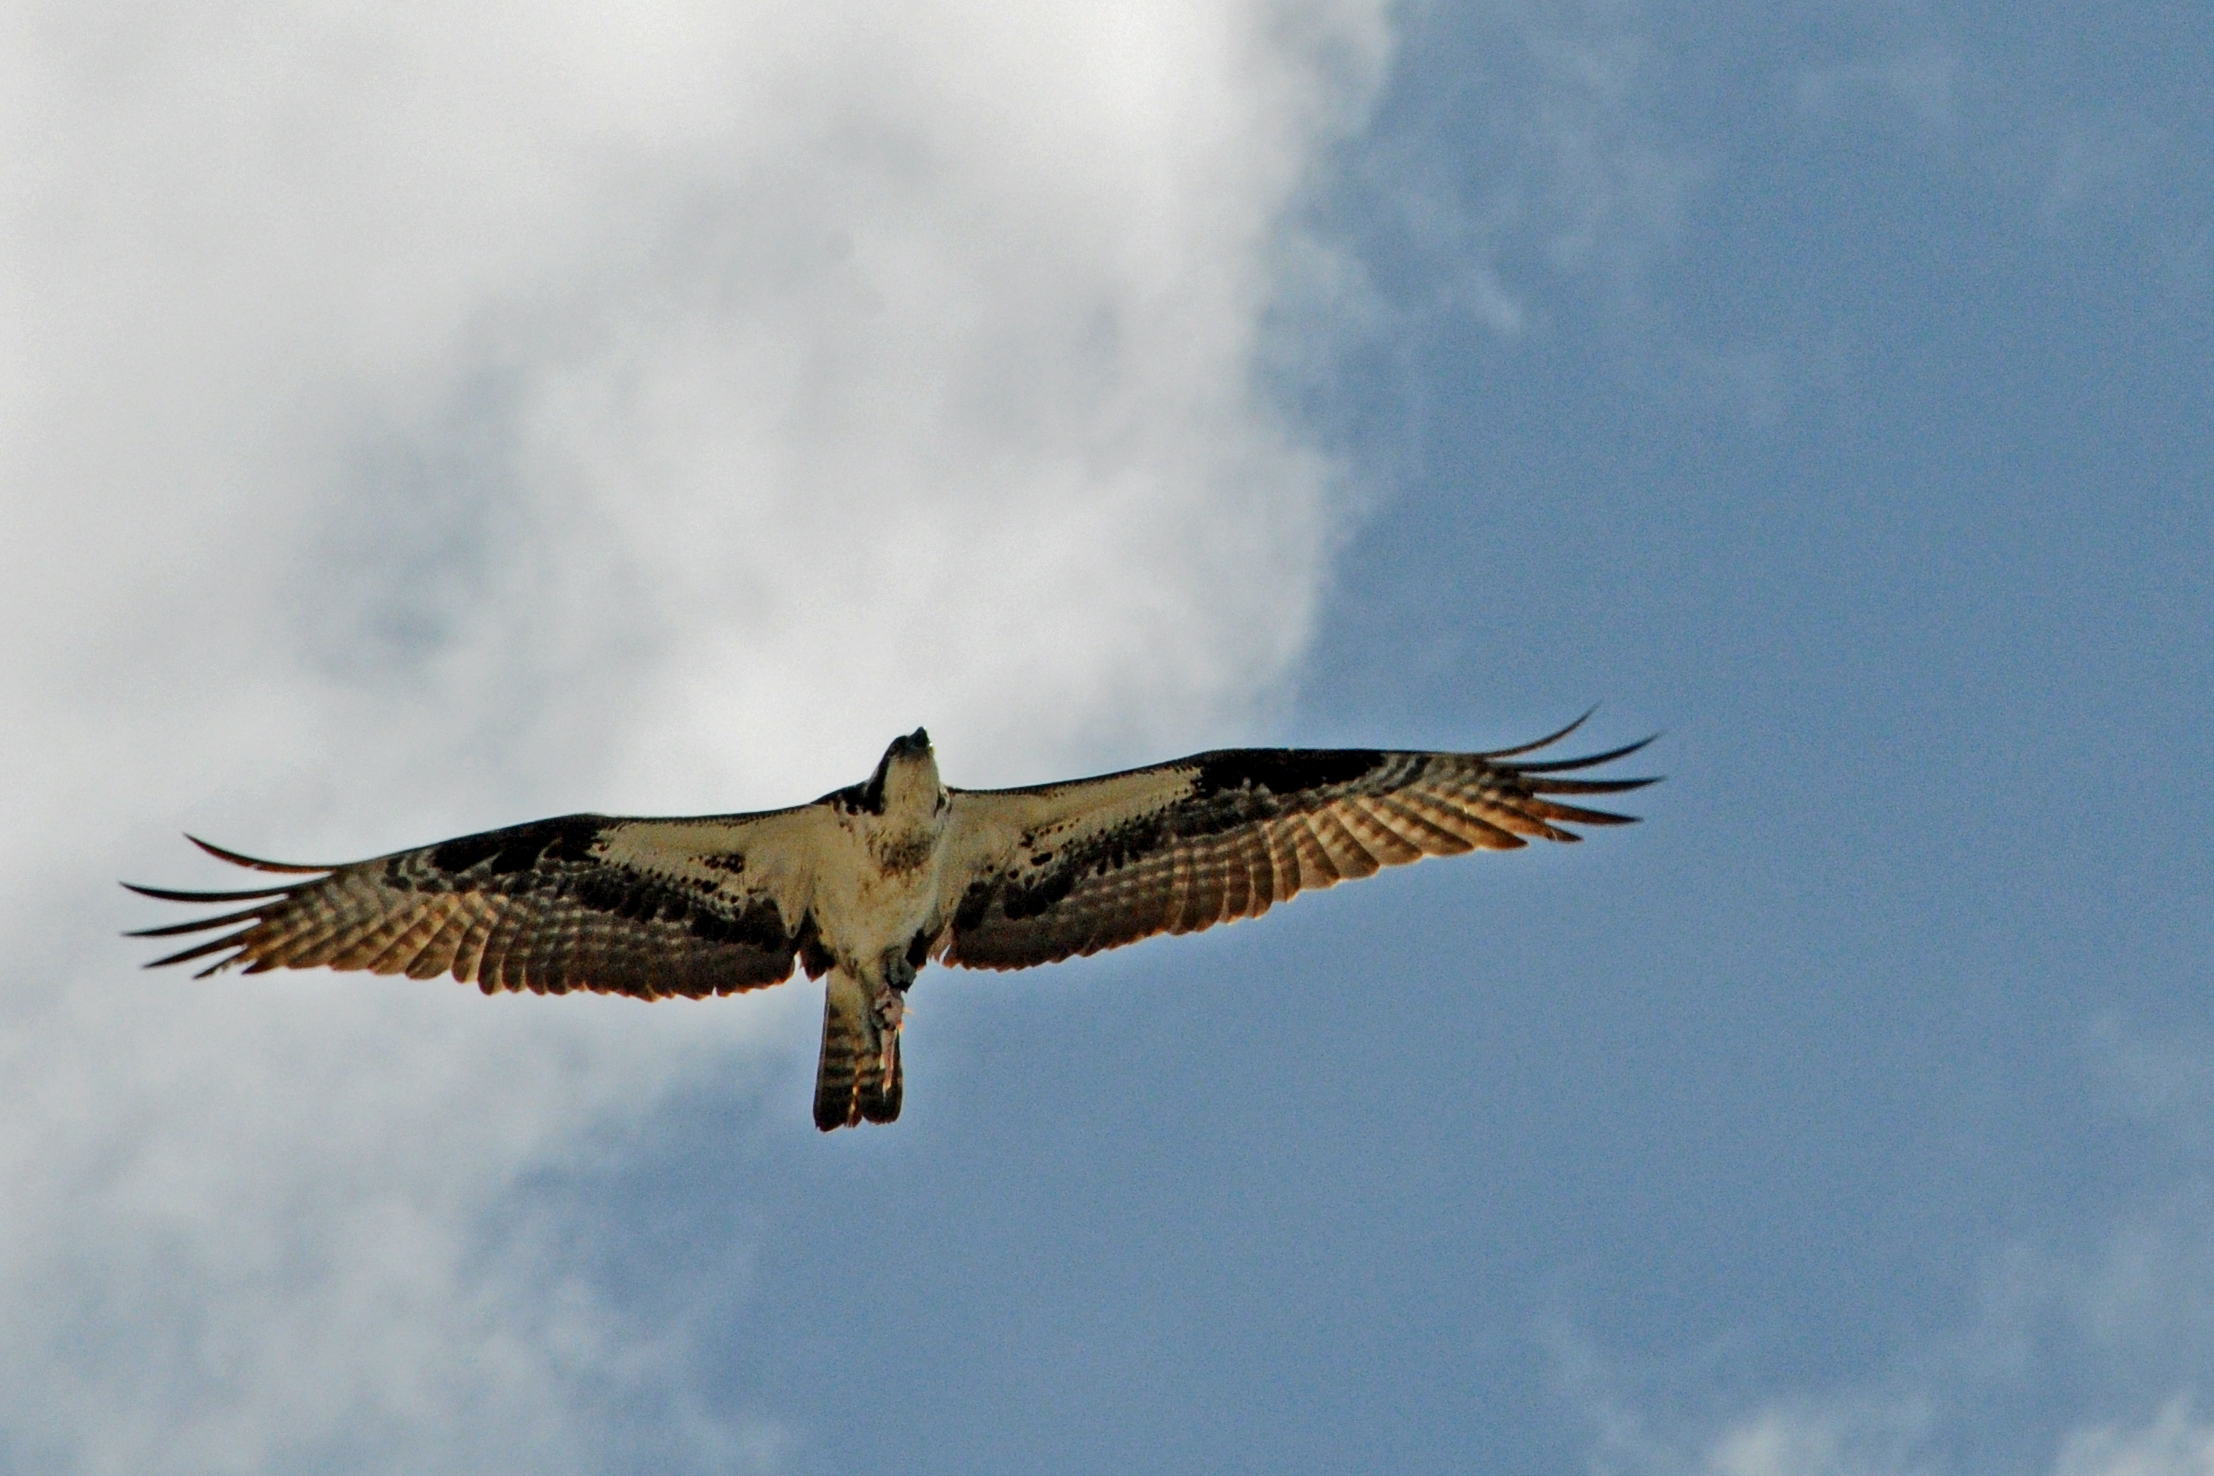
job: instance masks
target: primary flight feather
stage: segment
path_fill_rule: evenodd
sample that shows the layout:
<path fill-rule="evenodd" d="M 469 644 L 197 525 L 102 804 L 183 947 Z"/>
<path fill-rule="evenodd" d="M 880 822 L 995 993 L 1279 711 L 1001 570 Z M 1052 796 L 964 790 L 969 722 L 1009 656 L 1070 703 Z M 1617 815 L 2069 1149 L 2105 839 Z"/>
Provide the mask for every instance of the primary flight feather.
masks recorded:
<path fill-rule="evenodd" d="M 1220 750 L 1100 777 L 1017 789 L 972 791 L 944 787 L 925 731 L 895 739 L 868 780 L 787 810 L 674 820 L 578 815 L 520 825 L 352 863 L 313 867 L 255 860 L 194 840 L 214 856 L 248 869 L 304 878 L 244 892 L 192 892 L 132 886 L 157 900 L 246 906 L 132 935 L 154 937 L 227 930 L 148 966 L 212 959 L 200 972 L 322 966 L 474 981 L 484 992 L 596 990 L 650 999 L 731 994 L 788 980 L 797 962 L 810 978 L 828 977 L 814 1116 L 822 1130 L 898 1117 L 903 1089 L 898 1044 L 906 991 L 928 960 L 988 969 L 1020 968 L 1257 915 L 1293 895 L 1429 856 L 1580 839 L 1564 825 L 1610 825 L 1633 818 L 1553 799 L 1633 790 L 1654 780 L 1563 777 L 1630 754 L 1645 744 L 1541 763 L 1522 758 L 1571 733 L 1582 721 L 1529 745 L 1483 753 L 1275 749 Z"/>

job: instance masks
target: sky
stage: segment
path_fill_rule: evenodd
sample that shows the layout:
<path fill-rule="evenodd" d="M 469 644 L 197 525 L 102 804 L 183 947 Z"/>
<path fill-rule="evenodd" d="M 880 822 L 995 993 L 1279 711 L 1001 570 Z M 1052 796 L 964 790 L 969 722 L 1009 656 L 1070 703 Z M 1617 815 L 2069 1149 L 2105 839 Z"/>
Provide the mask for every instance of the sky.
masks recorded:
<path fill-rule="evenodd" d="M 2214 1471 L 2214 852 L 2207 835 L 2214 673 L 2214 18 L 2183 6 L 1551 3 L 800 4 L 72 6 L 27 0 L 0 27 L 0 758 L 11 775 L 0 844 L 0 1472 L 1466 1472 L 1640 1476 L 2205 1476 Z M 795 802 L 864 776 L 889 738 L 926 722 L 952 784 L 1022 784 L 1237 743 L 1477 748 L 1530 739 L 1595 704 L 1594 746 L 1656 733 L 1634 829 L 1397 871 L 1216 931 L 1011 976 L 928 969 L 912 994 L 902 1120 L 825 1137 L 808 1118 L 819 1005 L 805 983 L 712 1003 L 484 997 L 455 983 L 308 973 L 189 980 L 116 933 L 168 919 L 113 884 L 225 885 L 178 832 L 286 859 L 343 860 L 550 813 L 704 813 Z"/>

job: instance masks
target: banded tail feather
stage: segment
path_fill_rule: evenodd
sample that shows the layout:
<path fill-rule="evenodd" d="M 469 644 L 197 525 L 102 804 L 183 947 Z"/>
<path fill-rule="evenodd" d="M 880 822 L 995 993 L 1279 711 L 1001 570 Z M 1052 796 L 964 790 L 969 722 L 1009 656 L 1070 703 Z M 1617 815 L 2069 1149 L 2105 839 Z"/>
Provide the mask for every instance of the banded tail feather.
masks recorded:
<path fill-rule="evenodd" d="M 899 1057 L 899 1023 L 882 1021 L 865 985 L 846 970 L 838 968 L 826 980 L 825 1005 L 817 1075 L 814 1117 L 817 1128 L 828 1131 L 862 1122 L 889 1123 L 898 1117 L 903 1099 L 903 1075 Z"/>

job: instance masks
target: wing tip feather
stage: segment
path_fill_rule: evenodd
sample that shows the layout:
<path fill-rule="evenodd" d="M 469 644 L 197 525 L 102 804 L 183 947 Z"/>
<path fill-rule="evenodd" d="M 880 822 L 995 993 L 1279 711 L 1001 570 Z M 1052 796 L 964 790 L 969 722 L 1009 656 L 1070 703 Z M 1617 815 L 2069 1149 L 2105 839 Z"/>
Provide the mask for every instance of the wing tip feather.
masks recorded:
<path fill-rule="evenodd" d="M 1570 771 L 1597 766 L 1628 756 L 1645 748 L 1662 736 L 1658 731 L 1640 740 L 1609 750 L 1589 755 L 1531 763 L 1517 763 L 1501 765 L 1504 769 L 1520 774 L 1540 774 Z M 1532 751 L 1527 747 L 1522 752 Z"/>
<path fill-rule="evenodd" d="M 1570 735 L 1582 727 L 1599 709 L 1599 704 L 1595 703 L 1576 719 L 1558 730 L 1541 738 L 1512 747 L 1479 752 L 1474 756 L 1488 760 L 1504 759 L 1540 750 Z"/>
<path fill-rule="evenodd" d="M 1638 753 L 1664 735 L 1659 730 L 1637 741 L 1592 754 L 1535 762 L 1498 763 L 1497 769 L 1514 780 L 1528 797 L 1562 794 L 1612 794 L 1633 791 L 1661 782 L 1665 776 L 1644 776 L 1615 779 L 1588 779 L 1553 777 L 1598 766 Z M 1545 819 L 1585 825 L 1620 825 L 1637 823 L 1640 817 L 1565 805 L 1540 799 L 1533 812 Z M 1575 731 L 1597 711 L 1596 705 L 1571 724 L 1548 737 L 1515 748 L 1476 755 L 1487 762 L 1539 750 Z M 1561 831 L 1548 838 L 1573 840 L 1581 838 Z"/>
<path fill-rule="evenodd" d="M 275 898 L 286 896 L 297 890 L 301 884 L 288 884 L 267 888 L 238 891 L 202 891 L 162 888 L 122 881 L 118 885 L 137 894 L 158 900 L 194 904 L 214 904 Z"/>
<path fill-rule="evenodd" d="M 308 865 L 276 862 L 248 856 L 222 848 L 186 832 L 185 838 L 208 854 L 225 862 L 248 869 L 274 873 L 309 875 L 328 873 L 339 869 L 338 865 Z"/>
<path fill-rule="evenodd" d="M 230 957 L 223 959 L 196 974 L 195 978 L 203 978 L 237 961 L 247 950 L 246 939 L 251 929 L 242 930 L 208 941 L 149 962 L 142 966 L 149 969 L 165 967 L 190 961 L 233 946 L 239 950 Z"/>
<path fill-rule="evenodd" d="M 1662 782 L 1665 776 L 1646 776 L 1613 780 L 1589 780 L 1542 778 L 1525 786 L 1533 794 L 1603 794 L 1627 792 Z"/>

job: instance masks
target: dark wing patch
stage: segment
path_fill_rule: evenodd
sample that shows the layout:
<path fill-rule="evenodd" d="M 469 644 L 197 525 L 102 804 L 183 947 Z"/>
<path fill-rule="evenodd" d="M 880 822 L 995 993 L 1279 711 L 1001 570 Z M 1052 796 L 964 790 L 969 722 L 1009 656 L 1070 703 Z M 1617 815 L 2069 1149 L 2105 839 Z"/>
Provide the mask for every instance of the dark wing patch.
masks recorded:
<path fill-rule="evenodd" d="M 583 814 L 502 829 L 372 860 L 327 868 L 303 868 L 260 862 L 199 843 L 221 858 L 262 870 L 324 873 L 286 886 L 248 892 L 199 893 L 132 887 L 161 900 L 208 903 L 252 900 L 256 905 L 222 915 L 140 931 L 132 936 L 157 937 L 233 929 L 148 965 L 177 964 L 217 955 L 200 977 L 237 964 L 246 972 L 321 965 L 424 978 L 446 973 L 484 989 L 556 994 L 585 989 L 648 998 L 729 994 L 789 978 L 801 928 L 785 920 L 775 901 L 603 859 L 606 837 L 620 822 Z"/>
<path fill-rule="evenodd" d="M 1160 933 L 1183 933 L 1262 913 L 1290 896 L 1430 856 L 1523 847 L 1529 836 L 1570 843 L 1581 838 L 1561 825 L 1622 825 L 1634 817 L 1570 806 L 1548 796 L 1622 792 L 1655 782 L 1651 779 L 1575 779 L 1554 776 L 1621 758 L 1645 745 L 1541 764 L 1509 761 L 1572 732 L 1573 726 L 1536 743 L 1494 753 L 1427 753 L 1362 750 L 1232 750 L 1207 753 L 1157 767 L 1165 782 L 1183 777 L 1158 806 L 1088 830 L 1081 818 L 1023 833 L 1012 858 L 979 876 L 959 899 L 942 943 L 945 961 L 981 968 L 1017 968 L 1099 951 Z"/>
<path fill-rule="evenodd" d="M 606 825 L 601 816 L 580 815 L 530 823 L 444 842 L 430 849 L 428 864 L 431 869 L 456 878 L 481 869 L 491 876 L 504 876 L 532 870 L 542 863 L 581 863 L 591 861 L 591 849 Z M 409 857 L 394 857 L 394 865 Z"/>
<path fill-rule="evenodd" d="M 1250 749 L 1218 751 L 1196 757 L 1198 772 L 1193 781 L 1193 798 L 1205 800 L 1227 792 L 1265 791 L 1279 797 L 1329 789 L 1361 780 L 1385 763 L 1389 755 L 1375 750 Z"/>

